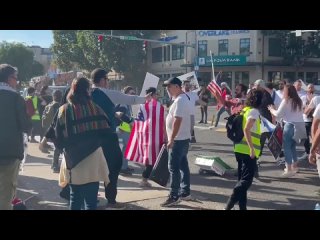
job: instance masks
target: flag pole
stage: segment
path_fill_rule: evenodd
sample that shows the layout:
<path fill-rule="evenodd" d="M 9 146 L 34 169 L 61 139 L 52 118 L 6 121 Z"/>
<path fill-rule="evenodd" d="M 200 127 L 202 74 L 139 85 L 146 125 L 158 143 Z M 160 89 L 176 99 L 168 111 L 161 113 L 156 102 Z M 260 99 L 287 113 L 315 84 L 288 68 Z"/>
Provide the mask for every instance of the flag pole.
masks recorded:
<path fill-rule="evenodd" d="M 211 63 L 212 69 L 212 78 L 213 80 L 215 76 L 214 75 L 214 67 L 213 62 L 212 51 L 210 50 Z"/>
<path fill-rule="evenodd" d="M 212 69 L 212 79 L 215 79 L 214 72 L 214 67 L 213 62 L 212 51 L 210 50 L 211 63 Z M 213 112 L 211 124 L 211 126 L 213 126 L 215 118 L 215 116 L 214 112 Z"/>

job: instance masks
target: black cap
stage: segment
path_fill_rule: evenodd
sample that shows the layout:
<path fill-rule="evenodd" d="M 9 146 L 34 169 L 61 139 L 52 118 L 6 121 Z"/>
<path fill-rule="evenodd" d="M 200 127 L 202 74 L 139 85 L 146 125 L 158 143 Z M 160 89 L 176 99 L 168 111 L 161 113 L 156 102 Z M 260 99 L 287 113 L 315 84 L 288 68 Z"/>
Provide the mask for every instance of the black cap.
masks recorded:
<path fill-rule="evenodd" d="M 169 84 L 173 84 L 177 85 L 181 87 L 182 86 L 182 82 L 179 78 L 175 77 L 174 77 L 172 78 L 171 78 L 165 81 L 164 82 L 163 86 L 165 87 L 169 85 Z"/>

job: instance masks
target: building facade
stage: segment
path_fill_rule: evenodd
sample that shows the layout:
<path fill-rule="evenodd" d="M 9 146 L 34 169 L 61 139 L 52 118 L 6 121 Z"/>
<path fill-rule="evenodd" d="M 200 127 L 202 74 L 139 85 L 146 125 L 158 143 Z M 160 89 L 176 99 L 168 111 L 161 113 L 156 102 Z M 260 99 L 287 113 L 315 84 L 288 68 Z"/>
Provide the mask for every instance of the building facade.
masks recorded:
<path fill-rule="evenodd" d="M 320 63 L 319 58 L 308 58 L 300 59 L 293 64 L 285 64 L 281 55 L 281 48 L 280 39 L 263 35 L 260 30 L 169 30 L 167 31 L 162 31 L 162 35 L 154 36 L 152 39 L 167 40 L 168 44 L 148 43 L 147 54 L 147 59 L 148 71 L 160 77 L 161 80 L 186 73 L 195 70 L 197 74 L 202 80 L 202 84 L 208 84 L 212 78 L 212 70 L 211 61 L 213 61 L 215 73 L 222 72 L 222 81 L 227 82 L 233 89 L 238 82 L 247 85 L 257 79 L 264 79 L 270 81 L 277 81 L 283 78 L 293 81 L 299 78 L 303 79 L 305 82 L 319 84 L 318 80 L 320 77 Z M 309 33 L 305 33 L 302 38 L 306 39 Z M 174 45 L 170 43 L 178 43 L 182 45 Z"/>
<path fill-rule="evenodd" d="M 43 48 L 39 46 L 29 46 L 31 47 L 27 47 L 34 53 L 34 60 L 40 63 L 44 66 L 44 72 L 47 73 L 50 67 L 52 61 L 53 55 L 49 48 Z"/>

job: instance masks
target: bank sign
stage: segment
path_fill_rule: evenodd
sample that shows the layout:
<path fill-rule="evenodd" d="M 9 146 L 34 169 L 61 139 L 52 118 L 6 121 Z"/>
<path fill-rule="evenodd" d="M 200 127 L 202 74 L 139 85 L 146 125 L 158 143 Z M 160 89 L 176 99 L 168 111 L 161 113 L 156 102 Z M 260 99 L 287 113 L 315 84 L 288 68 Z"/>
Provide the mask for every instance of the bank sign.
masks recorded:
<path fill-rule="evenodd" d="M 246 56 L 240 55 L 234 55 L 230 56 L 214 56 L 212 57 L 213 63 L 213 65 L 228 66 L 245 65 L 246 63 Z M 209 56 L 205 57 L 200 57 L 196 58 L 196 65 L 200 67 L 211 66 L 211 57 Z"/>
<path fill-rule="evenodd" d="M 251 32 L 248 30 L 199 30 L 198 32 L 198 36 L 202 37 L 223 36 L 228 36 L 242 34 L 247 34 Z"/>

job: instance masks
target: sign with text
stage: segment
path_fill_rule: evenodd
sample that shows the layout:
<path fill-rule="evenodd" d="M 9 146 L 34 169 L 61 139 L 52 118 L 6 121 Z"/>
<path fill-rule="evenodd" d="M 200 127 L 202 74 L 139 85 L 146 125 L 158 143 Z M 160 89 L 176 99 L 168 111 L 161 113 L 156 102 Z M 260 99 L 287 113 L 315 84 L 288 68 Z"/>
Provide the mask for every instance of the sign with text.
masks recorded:
<path fill-rule="evenodd" d="M 189 80 L 190 82 L 191 87 L 191 91 L 196 91 L 200 90 L 200 88 L 195 72 L 193 71 L 194 72 L 190 72 L 180 76 L 177 77 L 183 82 L 186 80 Z"/>
<path fill-rule="evenodd" d="M 242 55 L 233 55 L 231 56 L 213 56 L 212 58 L 214 67 L 215 66 L 228 66 L 241 65 L 245 65 L 246 63 L 246 56 Z M 200 66 L 198 67 L 211 66 L 211 57 L 209 56 L 205 56 L 207 57 L 198 57 L 196 60 L 196 65 Z"/>
<path fill-rule="evenodd" d="M 147 72 L 146 75 L 143 85 L 140 95 L 141 96 L 145 96 L 146 94 L 146 90 L 151 87 L 157 88 L 159 81 L 159 77 L 156 76 L 152 74 Z M 133 105 L 132 108 L 133 116 L 136 116 L 138 113 L 140 106 L 141 105 Z"/>
<path fill-rule="evenodd" d="M 246 34 L 250 33 L 250 30 L 199 30 L 198 32 L 198 36 L 203 37 L 207 37 L 222 36 L 226 36 L 242 34 Z"/>

